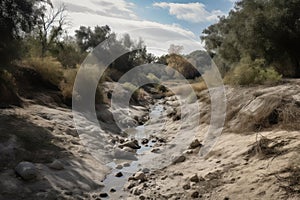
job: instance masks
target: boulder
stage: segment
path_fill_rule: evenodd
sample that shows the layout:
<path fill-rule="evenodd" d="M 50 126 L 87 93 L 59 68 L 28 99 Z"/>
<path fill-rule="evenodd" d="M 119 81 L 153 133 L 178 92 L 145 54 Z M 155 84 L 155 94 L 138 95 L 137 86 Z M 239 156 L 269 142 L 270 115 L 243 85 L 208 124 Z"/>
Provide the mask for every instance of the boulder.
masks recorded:
<path fill-rule="evenodd" d="M 21 162 L 17 165 L 15 169 L 16 173 L 20 176 L 25 180 L 31 180 L 36 178 L 37 177 L 37 173 L 38 173 L 36 168 L 34 164 L 29 162 L 24 161 L 22 162 Z"/>

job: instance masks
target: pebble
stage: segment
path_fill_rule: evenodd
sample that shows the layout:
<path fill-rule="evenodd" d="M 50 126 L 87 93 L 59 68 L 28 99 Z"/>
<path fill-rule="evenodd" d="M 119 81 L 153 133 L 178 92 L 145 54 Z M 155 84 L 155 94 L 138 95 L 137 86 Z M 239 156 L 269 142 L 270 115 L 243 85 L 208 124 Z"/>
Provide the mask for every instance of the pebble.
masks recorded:
<path fill-rule="evenodd" d="M 183 184 L 183 189 L 185 190 L 189 190 L 191 188 L 189 184 L 185 184 L 184 186 Z"/>
<path fill-rule="evenodd" d="M 117 172 L 119 173 L 116 173 L 115 177 L 122 177 L 123 176 L 122 172 Z"/>
<path fill-rule="evenodd" d="M 123 164 L 124 167 L 129 167 L 130 165 L 130 163 L 126 162 L 124 163 Z"/>
<path fill-rule="evenodd" d="M 134 179 L 136 180 L 145 181 L 146 179 L 146 175 L 142 172 L 137 172 L 136 174 L 135 172 Z"/>
<path fill-rule="evenodd" d="M 198 141 L 200 140 L 196 139 L 190 144 L 189 148 L 192 149 L 194 149 L 198 147 L 201 147 L 203 145 Z"/>
<path fill-rule="evenodd" d="M 100 195 L 99 196 L 103 198 L 104 198 L 108 197 L 108 194 L 106 193 L 100 193 Z"/>
<path fill-rule="evenodd" d="M 110 191 L 112 193 L 116 192 L 117 191 L 113 188 L 111 188 Z"/>
<path fill-rule="evenodd" d="M 196 174 L 190 178 L 190 181 L 193 182 L 199 182 L 199 178 L 197 174 Z"/>
<path fill-rule="evenodd" d="M 194 198 L 198 198 L 199 196 L 199 192 L 195 191 L 193 193 L 192 191 L 191 197 Z"/>
<path fill-rule="evenodd" d="M 57 160 L 54 160 L 50 165 L 49 163 L 49 168 L 56 170 L 60 170 L 64 169 L 64 166 L 61 161 Z"/>
<path fill-rule="evenodd" d="M 186 158 L 184 155 L 179 155 L 181 156 L 175 156 L 172 161 L 173 164 L 175 164 L 183 162 L 187 159 Z"/>
<path fill-rule="evenodd" d="M 122 169 L 123 167 L 123 166 L 119 164 L 119 165 L 116 166 L 116 169 Z"/>

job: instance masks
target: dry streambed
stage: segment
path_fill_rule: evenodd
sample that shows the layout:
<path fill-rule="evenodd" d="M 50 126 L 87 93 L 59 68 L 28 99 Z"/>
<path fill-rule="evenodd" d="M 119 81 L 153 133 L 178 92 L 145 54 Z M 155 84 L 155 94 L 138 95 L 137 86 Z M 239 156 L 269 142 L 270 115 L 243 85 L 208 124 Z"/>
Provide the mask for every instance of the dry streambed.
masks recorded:
<path fill-rule="evenodd" d="M 5 109 L 0 112 L 0 178 L 0 199 L 164 199 L 299 199 L 300 149 L 299 121 L 300 105 L 300 85 L 298 80 L 292 80 L 277 86 L 241 88 L 226 88 L 227 104 L 227 112 L 224 130 L 217 143 L 207 156 L 201 158 L 198 153 L 202 147 L 206 132 L 209 128 L 210 108 L 208 92 L 204 91 L 198 94 L 201 113 L 200 125 L 196 127 L 181 123 L 181 112 L 179 104 L 174 97 L 159 100 L 150 110 L 149 120 L 140 118 L 149 112 L 143 107 L 132 107 L 133 125 L 147 121 L 145 124 L 126 130 L 121 134 L 115 134 L 119 131 L 112 122 L 109 110 L 99 108 L 104 112 L 98 113 L 102 132 L 95 133 L 95 128 L 93 123 L 81 124 L 90 134 L 78 136 L 72 120 L 72 112 L 66 108 L 41 106 L 32 103 L 23 108 Z M 190 102 L 189 114 L 197 116 L 193 108 L 195 103 Z M 94 155 L 106 158 L 104 163 L 99 162 Z"/>

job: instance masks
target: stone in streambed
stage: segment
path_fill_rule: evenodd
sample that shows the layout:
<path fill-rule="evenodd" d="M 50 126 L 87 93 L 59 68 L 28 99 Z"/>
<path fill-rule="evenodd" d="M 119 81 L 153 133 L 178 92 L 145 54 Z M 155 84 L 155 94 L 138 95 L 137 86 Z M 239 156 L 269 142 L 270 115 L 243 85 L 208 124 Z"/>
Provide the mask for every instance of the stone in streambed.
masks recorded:
<path fill-rule="evenodd" d="M 29 162 L 27 162 L 23 161 L 25 162 L 21 162 L 16 166 L 15 170 L 17 174 L 21 176 L 24 180 L 31 180 L 36 178 L 37 176 L 37 170 L 34 164 Z"/>
<path fill-rule="evenodd" d="M 49 168 L 56 170 L 60 170 L 64 169 L 64 166 L 61 161 L 57 160 L 54 160 L 50 165 L 49 163 Z"/>
<path fill-rule="evenodd" d="M 133 178 L 136 180 L 145 181 L 146 179 L 146 175 L 142 172 L 139 172 L 135 173 L 135 174 Z"/>
<path fill-rule="evenodd" d="M 200 140 L 196 139 L 190 144 L 189 149 L 194 149 L 198 147 L 201 147 L 203 145 L 198 141 Z"/>
<path fill-rule="evenodd" d="M 139 145 L 137 140 L 132 140 L 134 141 L 128 141 L 118 146 L 122 148 L 125 147 L 129 147 L 133 149 L 140 149 L 141 147 Z"/>
<path fill-rule="evenodd" d="M 117 172 L 119 173 L 116 173 L 115 177 L 122 177 L 123 176 L 122 172 Z"/>
<path fill-rule="evenodd" d="M 199 178 L 197 174 L 196 174 L 190 178 L 191 183 L 192 182 L 197 182 L 195 183 L 199 182 Z"/>
<path fill-rule="evenodd" d="M 187 159 L 186 158 L 184 155 L 177 155 L 179 156 L 174 156 L 172 160 L 172 163 L 175 164 L 183 162 Z"/>

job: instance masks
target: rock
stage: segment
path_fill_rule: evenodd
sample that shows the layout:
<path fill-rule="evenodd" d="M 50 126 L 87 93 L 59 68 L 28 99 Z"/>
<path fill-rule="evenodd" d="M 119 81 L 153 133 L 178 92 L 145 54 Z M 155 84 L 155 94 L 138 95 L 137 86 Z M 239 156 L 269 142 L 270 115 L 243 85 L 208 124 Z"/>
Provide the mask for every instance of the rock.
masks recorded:
<path fill-rule="evenodd" d="M 177 176 L 183 176 L 183 173 L 181 172 L 176 172 L 172 175 Z"/>
<path fill-rule="evenodd" d="M 132 193 L 137 196 L 142 194 L 142 190 L 140 188 L 136 188 L 134 189 L 133 189 Z"/>
<path fill-rule="evenodd" d="M 146 175 L 142 172 L 139 172 L 135 173 L 135 174 L 133 178 L 136 180 L 145 181 L 146 179 Z"/>
<path fill-rule="evenodd" d="M 175 164 L 183 162 L 187 159 L 186 158 L 184 155 L 180 155 L 178 156 L 174 156 L 172 160 L 172 163 Z"/>
<path fill-rule="evenodd" d="M 141 200 L 145 200 L 146 198 L 146 197 L 142 195 L 138 198 Z"/>
<path fill-rule="evenodd" d="M 114 156 L 116 159 L 120 159 L 133 160 L 137 160 L 137 158 L 134 153 L 125 151 L 125 150 L 117 148 L 117 149 L 114 150 Z"/>
<path fill-rule="evenodd" d="M 183 189 L 185 190 L 189 190 L 191 188 L 189 184 L 185 184 L 184 186 L 183 184 Z"/>
<path fill-rule="evenodd" d="M 229 200 L 229 197 L 224 197 L 224 200 Z"/>
<path fill-rule="evenodd" d="M 196 174 L 190 178 L 191 183 L 192 182 L 197 182 L 195 183 L 199 182 L 199 178 L 197 174 Z"/>
<path fill-rule="evenodd" d="M 200 140 L 196 139 L 190 144 L 189 148 L 192 149 L 194 149 L 198 147 L 201 147 L 203 145 L 198 141 Z"/>
<path fill-rule="evenodd" d="M 150 141 L 146 138 L 143 138 L 141 142 L 144 146 L 146 144 Z"/>
<path fill-rule="evenodd" d="M 144 173 L 150 173 L 150 169 L 146 168 L 143 168 L 142 171 Z"/>
<path fill-rule="evenodd" d="M 191 193 L 191 197 L 194 198 L 198 198 L 199 196 L 199 192 L 195 191 Z"/>
<path fill-rule="evenodd" d="M 117 191 L 113 188 L 111 188 L 110 191 L 112 193 L 116 192 Z"/>
<path fill-rule="evenodd" d="M 141 147 L 139 145 L 137 140 L 132 140 L 134 141 L 129 141 L 124 143 L 120 145 L 121 149 L 123 147 L 129 147 L 133 149 L 140 149 Z"/>
<path fill-rule="evenodd" d="M 119 173 L 116 173 L 115 177 L 122 177 L 123 176 L 122 172 L 117 172 Z"/>
<path fill-rule="evenodd" d="M 21 176 L 24 180 L 31 180 L 37 177 L 37 173 L 38 173 L 36 168 L 34 164 L 29 162 L 23 161 L 24 162 L 20 162 L 16 167 L 15 170 L 17 174 Z"/>
<path fill-rule="evenodd" d="M 190 149 L 191 150 L 187 150 L 182 153 L 184 154 L 193 154 L 194 152 L 194 151 Z"/>
<path fill-rule="evenodd" d="M 106 193 L 100 193 L 100 195 L 99 196 L 103 198 L 104 198 L 108 197 L 108 194 Z"/>
<path fill-rule="evenodd" d="M 64 169 L 64 166 L 61 161 L 57 160 L 54 160 L 50 165 L 49 163 L 49 168 L 56 170 L 60 170 Z"/>
<path fill-rule="evenodd" d="M 129 147 L 123 147 L 123 150 L 127 152 L 134 153 L 136 153 L 136 150 Z"/>
<path fill-rule="evenodd" d="M 155 148 L 150 151 L 153 153 L 159 153 L 160 151 L 160 149 L 159 148 Z"/>
<path fill-rule="evenodd" d="M 116 166 L 116 169 L 122 169 L 123 167 L 123 166 L 119 164 L 119 165 Z"/>
<path fill-rule="evenodd" d="M 131 182 L 127 182 L 125 185 L 125 189 L 126 188 L 129 190 L 136 186 L 136 182 L 134 182 L 130 181 Z"/>
<path fill-rule="evenodd" d="M 65 191 L 64 194 L 69 196 L 73 195 L 73 192 L 71 191 Z"/>
<path fill-rule="evenodd" d="M 124 167 L 129 167 L 130 165 L 130 163 L 126 162 L 124 163 L 123 164 Z"/>

